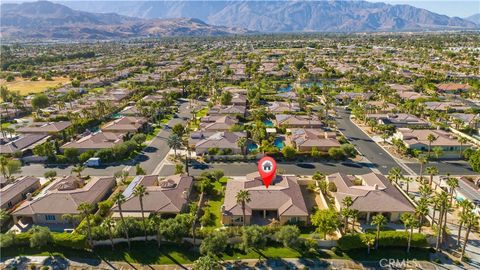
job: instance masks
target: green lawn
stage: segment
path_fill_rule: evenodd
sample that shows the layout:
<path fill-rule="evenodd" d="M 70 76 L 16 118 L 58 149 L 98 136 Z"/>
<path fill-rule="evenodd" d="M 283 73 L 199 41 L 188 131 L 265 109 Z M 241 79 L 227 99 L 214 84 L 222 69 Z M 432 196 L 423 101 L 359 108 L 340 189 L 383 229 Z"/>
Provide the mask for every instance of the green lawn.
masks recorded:
<path fill-rule="evenodd" d="M 222 226 L 221 219 L 221 207 L 223 203 L 223 195 L 220 195 L 223 189 L 223 185 L 224 184 L 220 183 L 226 181 L 221 179 L 218 181 L 214 182 L 214 189 L 217 193 L 217 195 L 211 196 L 209 196 L 208 200 L 207 204 L 208 203 L 207 207 L 214 216 L 215 223 L 215 227 L 220 227 Z"/>
<path fill-rule="evenodd" d="M 149 141 L 154 139 L 160 131 L 162 129 L 159 127 L 155 127 L 157 128 L 154 128 L 153 132 L 149 134 L 147 134 L 146 139 L 146 141 Z"/>
<path fill-rule="evenodd" d="M 202 109 L 197 112 L 196 116 L 198 117 L 202 117 L 206 116 L 208 112 L 208 108 L 206 107 Z"/>

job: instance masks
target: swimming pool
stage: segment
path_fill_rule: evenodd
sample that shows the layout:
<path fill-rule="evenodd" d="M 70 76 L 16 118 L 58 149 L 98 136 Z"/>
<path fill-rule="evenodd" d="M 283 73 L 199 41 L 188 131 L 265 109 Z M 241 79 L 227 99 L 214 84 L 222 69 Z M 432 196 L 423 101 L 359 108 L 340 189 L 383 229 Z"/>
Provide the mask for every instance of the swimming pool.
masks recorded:
<path fill-rule="evenodd" d="M 270 120 L 266 120 L 263 122 L 266 127 L 273 127 L 274 126 L 272 121 Z"/>
<path fill-rule="evenodd" d="M 278 92 L 284 93 L 287 92 L 291 92 L 293 90 L 293 86 L 289 84 L 288 86 L 284 87 L 280 87 L 278 88 Z"/>
<path fill-rule="evenodd" d="M 280 137 L 276 137 L 278 138 L 275 138 L 274 143 L 275 147 L 279 149 L 283 149 L 284 145 L 284 138 Z"/>

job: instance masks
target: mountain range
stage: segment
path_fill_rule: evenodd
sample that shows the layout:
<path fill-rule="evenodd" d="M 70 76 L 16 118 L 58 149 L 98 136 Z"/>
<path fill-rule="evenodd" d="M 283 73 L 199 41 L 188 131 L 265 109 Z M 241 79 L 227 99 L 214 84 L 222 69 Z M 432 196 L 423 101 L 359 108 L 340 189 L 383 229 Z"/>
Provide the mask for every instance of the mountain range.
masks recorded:
<path fill-rule="evenodd" d="M 209 25 L 199 19 L 191 18 L 147 19 L 125 16 L 114 13 L 95 13 L 75 10 L 63 5 L 46 1 L 40 1 L 17 4 L 1 4 L 0 23 L 1 37 L 13 39 L 93 39 L 97 40 L 142 37 L 173 36 L 213 36 L 235 34 L 244 34 L 250 32 L 243 29 Z"/>
<path fill-rule="evenodd" d="M 441 15 L 422 9 L 407 5 L 392 5 L 376 2 L 354 1 L 204 1 L 70 1 L 55 3 L 43 1 L 1 5 L 1 37 L 32 38 L 99 39 L 106 39 L 153 36 L 210 35 L 242 34 L 256 32 L 356 32 L 379 31 L 408 31 L 478 29 L 475 18 L 469 20 Z"/>
<path fill-rule="evenodd" d="M 474 23 L 478 25 L 480 25 L 480 13 L 476 13 L 478 14 L 475 14 L 465 18 L 465 19 Z"/>

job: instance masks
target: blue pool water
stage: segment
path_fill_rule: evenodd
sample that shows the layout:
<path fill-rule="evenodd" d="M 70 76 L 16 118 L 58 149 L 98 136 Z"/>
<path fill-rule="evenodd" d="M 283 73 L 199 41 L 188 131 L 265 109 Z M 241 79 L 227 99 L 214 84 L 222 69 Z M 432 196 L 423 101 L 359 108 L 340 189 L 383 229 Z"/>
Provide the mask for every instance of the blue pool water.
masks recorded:
<path fill-rule="evenodd" d="M 270 120 L 266 120 L 262 123 L 264 123 L 266 127 L 273 127 L 273 122 Z"/>
<path fill-rule="evenodd" d="M 258 149 L 258 145 L 254 143 L 249 143 L 247 146 L 247 148 L 249 152 L 254 151 Z"/>
<path fill-rule="evenodd" d="M 301 85 L 302 87 L 306 87 L 308 88 L 314 86 L 312 85 L 316 85 L 320 87 L 322 86 L 322 83 L 320 82 L 308 82 L 306 83 L 302 83 Z"/>
<path fill-rule="evenodd" d="M 278 92 L 284 93 L 287 92 L 291 92 L 293 90 L 293 86 L 291 85 L 286 86 L 288 87 L 280 87 L 278 90 Z"/>
<path fill-rule="evenodd" d="M 112 115 L 112 118 L 117 119 L 122 117 L 123 116 L 118 113 L 116 113 Z"/>
<path fill-rule="evenodd" d="M 275 139 L 274 142 L 275 147 L 277 147 L 279 149 L 283 149 L 284 145 L 284 139 L 279 137 Z"/>

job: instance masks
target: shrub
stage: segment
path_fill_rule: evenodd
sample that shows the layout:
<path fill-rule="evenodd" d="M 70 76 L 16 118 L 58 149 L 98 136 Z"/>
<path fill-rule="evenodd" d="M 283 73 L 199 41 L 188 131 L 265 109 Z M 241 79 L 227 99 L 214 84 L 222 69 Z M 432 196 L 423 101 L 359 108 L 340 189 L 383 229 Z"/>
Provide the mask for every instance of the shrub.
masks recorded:
<path fill-rule="evenodd" d="M 343 150 L 341 148 L 335 147 L 334 148 L 330 148 L 328 151 L 329 156 L 333 159 L 338 160 L 343 159 L 345 158 L 345 154 Z"/>
<path fill-rule="evenodd" d="M 54 233 L 52 234 L 53 238 L 53 242 L 56 246 L 77 249 L 84 249 L 86 246 L 86 236 L 76 233 Z"/>
<path fill-rule="evenodd" d="M 82 163 L 87 161 L 89 159 L 94 156 L 95 152 L 93 151 L 86 151 L 88 152 L 81 153 L 79 157 L 79 161 Z"/>
<path fill-rule="evenodd" d="M 408 240 L 408 233 L 401 231 L 380 231 L 379 247 L 403 247 L 407 246 Z M 347 234 L 338 240 L 338 247 L 344 251 L 349 250 L 363 248 L 367 248 L 363 240 L 365 238 L 365 234 L 354 234 L 356 235 Z M 426 247 L 427 245 L 426 235 L 417 233 L 412 234 L 411 247 Z"/>
<path fill-rule="evenodd" d="M 79 155 L 79 150 L 75 148 L 68 148 L 64 150 L 64 156 L 72 163 L 73 163 L 77 162 Z"/>
<path fill-rule="evenodd" d="M 65 164 L 69 163 L 69 160 L 63 155 L 56 155 L 56 162 L 59 164 Z"/>

